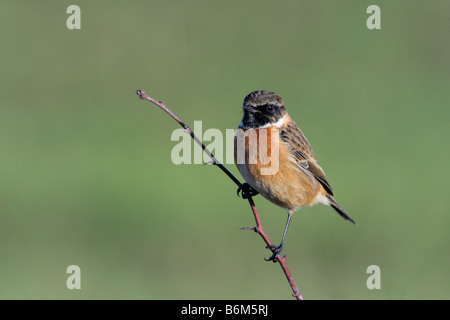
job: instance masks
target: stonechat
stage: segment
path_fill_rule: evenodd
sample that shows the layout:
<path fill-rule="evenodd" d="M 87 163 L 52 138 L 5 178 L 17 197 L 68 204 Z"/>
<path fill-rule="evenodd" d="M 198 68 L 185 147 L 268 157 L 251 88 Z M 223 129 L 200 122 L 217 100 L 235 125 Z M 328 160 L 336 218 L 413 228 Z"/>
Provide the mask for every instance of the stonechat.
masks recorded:
<path fill-rule="evenodd" d="M 288 210 L 288 216 L 280 246 L 271 248 L 274 254 L 267 260 L 277 261 L 277 255 L 281 252 L 292 215 L 299 208 L 312 206 L 318 204 L 330 206 L 334 209 L 345 219 L 355 224 L 353 220 L 336 201 L 333 196 L 333 191 L 328 182 L 324 172 L 318 163 L 311 147 L 303 133 L 288 114 L 285 108 L 283 99 L 274 92 L 260 90 L 249 93 L 245 98 L 243 104 L 244 115 L 236 133 L 234 141 L 235 161 L 239 171 L 246 181 L 243 188 L 238 189 L 238 194 L 241 190 L 243 197 L 259 194 L 273 203 Z M 255 154 L 251 151 L 263 147 L 265 151 L 265 157 L 261 157 L 261 152 Z M 270 166 L 276 168 L 270 175 L 262 171 Z M 275 152 L 277 155 L 276 159 L 272 156 Z M 263 136 L 265 140 L 261 143 Z M 270 163 L 266 160 L 270 158 Z"/>

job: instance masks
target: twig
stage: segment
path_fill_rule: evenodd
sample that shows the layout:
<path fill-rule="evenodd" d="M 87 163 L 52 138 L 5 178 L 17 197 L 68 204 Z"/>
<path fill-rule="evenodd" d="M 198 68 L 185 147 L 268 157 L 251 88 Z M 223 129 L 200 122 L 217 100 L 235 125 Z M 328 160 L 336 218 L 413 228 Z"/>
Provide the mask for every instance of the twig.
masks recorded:
<path fill-rule="evenodd" d="M 245 228 L 242 229 L 248 229 L 253 230 L 259 234 L 265 242 L 268 248 L 273 248 L 272 243 L 265 232 L 262 226 L 260 218 L 253 200 L 249 195 L 248 200 L 255 218 L 256 226 L 257 227 Z M 293 296 L 298 300 L 304 300 L 296 284 L 295 283 L 286 263 L 286 256 L 281 256 L 283 257 L 278 256 L 277 259 L 290 285 L 293 292 Z"/>
<path fill-rule="evenodd" d="M 213 163 L 223 171 L 238 187 L 242 187 L 242 185 L 236 177 L 218 161 L 215 157 L 206 147 L 187 125 L 176 116 L 162 101 L 158 101 L 146 95 L 144 91 L 138 90 L 135 92 L 138 94 L 140 99 L 148 100 L 159 107 L 167 113 L 184 128 L 184 129 L 201 147 L 208 156 L 212 159 Z M 253 230 L 260 235 L 265 242 L 268 248 L 270 248 L 272 252 L 275 250 L 275 246 L 272 246 L 272 243 L 263 229 L 261 221 L 252 197 L 249 194 L 248 200 L 254 216 L 256 224 L 256 227 L 241 228 L 247 230 Z M 292 289 L 294 297 L 298 300 L 303 300 L 303 298 L 291 275 L 286 263 L 286 256 L 277 256 L 276 260 L 278 261 Z"/>

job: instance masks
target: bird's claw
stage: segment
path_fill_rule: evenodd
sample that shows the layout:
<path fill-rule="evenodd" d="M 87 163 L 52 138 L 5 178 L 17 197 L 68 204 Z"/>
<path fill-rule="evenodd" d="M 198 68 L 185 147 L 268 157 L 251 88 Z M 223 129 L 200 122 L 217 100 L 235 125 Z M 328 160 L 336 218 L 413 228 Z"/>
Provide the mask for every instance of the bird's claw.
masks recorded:
<path fill-rule="evenodd" d="M 239 197 L 241 193 L 242 194 L 242 198 L 245 199 L 246 199 L 251 196 L 255 196 L 259 194 L 256 190 L 251 187 L 248 183 L 243 183 L 237 190 L 237 194 Z"/>
<path fill-rule="evenodd" d="M 266 262 L 267 261 L 271 261 L 275 263 L 278 262 L 278 256 L 280 252 L 281 252 L 283 247 L 281 244 L 278 246 L 271 244 L 273 245 L 267 246 L 266 247 L 266 248 L 271 250 L 273 254 L 268 259 L 264 258 Z"/>

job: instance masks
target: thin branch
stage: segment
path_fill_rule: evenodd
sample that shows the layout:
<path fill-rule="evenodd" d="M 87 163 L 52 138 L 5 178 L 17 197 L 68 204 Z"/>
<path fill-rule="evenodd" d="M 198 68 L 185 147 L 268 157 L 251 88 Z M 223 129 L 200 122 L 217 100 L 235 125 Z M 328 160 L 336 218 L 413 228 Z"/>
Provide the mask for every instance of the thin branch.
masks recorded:
<path fill-rule="evenodd" d="M 224 167 L 206 147 L 187 125 L 176 116 L 162 101 L 158 101 L 146 95 L 144 91 L 140 90 L 135 91 L 139 96 L 140 99 L 148 100 L 159 107 L 167 113 L 184 128 L 184 129 L 201 147 L 208 156 L 212 159 L 213 163 L 223 171 L 238 187 L 242 187 L 242 185 L 236 177 Z M 248 196 L 248 200 L 254 216 L 256 224 L 256 227 L 241 228 L 247 230 L 253 230 L 260 235 L 265 242 L 267 246 L 273 252 L 275 248 L 265 232 L 264 231 L 260 218 L 253 200 L 251 196 Z M 277 256 L 277 259 L 289 283 L 293 292 L 293 296 L 298 300 L 303 300 L 303 298 L 291 275 L 286 263 L 286 256 Z"/>
<path fill-rule="evenodd" d="M 268 248 L 272 248 L 272 243 L 264 231 L 260 218 L 253 200 L 249 195 L 248 200 L 255 218 L 256 227 L 244 228 L 242 229 L 253 230 L 259 234 L 265 242 Z M 277 259 L 290 285 L 293 292 L 293 296 L 298 300 L 304 300 L 298 288 L 295 283 L 286 263 L 286 256 L 281 256 L 283 257 L 278 256 Z"/>

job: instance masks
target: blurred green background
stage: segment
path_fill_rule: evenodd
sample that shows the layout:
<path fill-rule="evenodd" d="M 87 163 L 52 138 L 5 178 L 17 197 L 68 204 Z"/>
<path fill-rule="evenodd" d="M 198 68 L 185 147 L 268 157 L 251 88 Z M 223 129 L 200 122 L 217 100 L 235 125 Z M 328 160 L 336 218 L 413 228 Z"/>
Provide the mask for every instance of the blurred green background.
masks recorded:
<path fill-rule="evenodd" d="M 237 197 L 235 185 L 216 167 L 200 165 L 173 165 L 170 155 L 176 143 L 169 138 L 178 124 L 152 104 L 139 100 L 134 91 L 141 88 L 154 98 L 162 100 L 189 126 L 196 120 L 203 120 L 203 130 L 236 128 L 242 116 L 241 104 L 245 95 L 256 89 L 274 90 L 284 98 L 288 110 L 308 138 L 340 202 L 358 223 L 357 228 L 340 218 L 331 208 L 320 206 L 301 210 L 294 215 L 284 250 L 292 273 L 305 299 L 450 299 L 450 221 L 448 197 L 450 57 L 449 1 L 376 1 L 381 8 L 381 30 L 368 30 L 366 9 L 374 1 L 131 1 L 8 1 L 0 3 L 0 299 L 291 299 L 291 290 L 279 266 L 262 260 L 270 255 L 258 235 L 238 228 L 255 225 L 248 203 Z M 280 240 L 287 213 L 260 197 L 255 198 L 266 232 L 276 244 Z M 73 263 L 81 267 L 81 290 L 66 289 L 66 268 Z M 67 7 L 72 3 L 81 7 L 81 30 L 66 29 Z M 381 290 L 367 290 L 367 266 L 378 265 L 381 269 Z M 227 164 L 232 173 L 242 179 L 233 164 Z"/>

